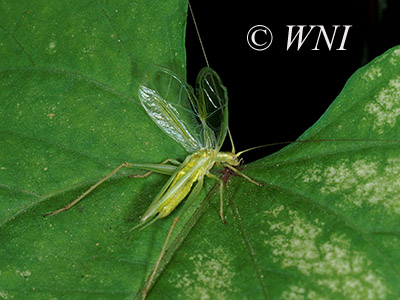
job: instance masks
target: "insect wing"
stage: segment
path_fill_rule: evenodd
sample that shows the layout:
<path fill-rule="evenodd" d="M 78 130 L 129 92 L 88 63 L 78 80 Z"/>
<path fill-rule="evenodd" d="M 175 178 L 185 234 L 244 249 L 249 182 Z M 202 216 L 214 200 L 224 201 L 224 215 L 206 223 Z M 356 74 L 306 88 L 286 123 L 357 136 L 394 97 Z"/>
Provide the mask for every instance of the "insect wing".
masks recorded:
<path fill-rule="evenodd" d="M 139 88 L 139 98 L 143 106 L 148 114 L 157 125 L 168 135 L 183 146 L 189 152 L 194 152 L 204 147 L 200 136 L 201 128 L 199 124 L 198 117 L 193 109 L 194 105 L 196 101 L 193 89 L 182 79 L 178 75 L 167 69 L 162 67 L 152 66 L 147 70 L 145 78 Z"/>
<path fill-rule="evenodd" d="M 202 131 L 201 135 L 203 144 L 208 148 L 220 149 L 225 139 L 228 128 L 228 98 L 227 91 L 220 78 L 211 68 L 206 67 L 199 72 L 196 83 L 197 97 L 196 109 L 202 126 Z"/>

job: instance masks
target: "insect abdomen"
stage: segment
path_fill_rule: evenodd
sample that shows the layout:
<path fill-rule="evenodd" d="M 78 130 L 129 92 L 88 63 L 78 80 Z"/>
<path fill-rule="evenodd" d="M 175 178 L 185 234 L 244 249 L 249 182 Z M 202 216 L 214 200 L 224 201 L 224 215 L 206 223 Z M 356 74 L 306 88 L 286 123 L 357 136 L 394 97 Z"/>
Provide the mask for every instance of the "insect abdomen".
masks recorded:
<path fill-rule="evenodd" d="M 176 207 L 187 195 L 190 191 L 193 184 L 195 180 L 191 180 L 191 181 L 187 183 L 187 185 L 183 188 L 170 199 L 166 205 L 162 206 L 159 213 L 160 218 L 162 218 L 168 216 Z"/>
<path fill-rule="evenodd" d="M 176 185 L 181 185 L 168 199 L 159 209 L 159 217 L 162 218 L 168 216 L 176 207 L 189 193 L 193 185 L 199 178 L 203 177 L 210 168 L 209 162 L 211 157 L 207 151 L 203 150 L 193 154 L 188 160 L 183 168 L 179 172 L 171 184 L 168 190 L 173 190 Z M 184 175 L 189 176 L 185 179 L 183 179 Z"/>
<path fill-rule="evenodd" d="M 164 206 L 160 207 L 159 216 L 162 218 L 168 216 L 176 207 L 187 195 L 190 191 L 193 184 L 197 179 L 198 177 L 198 172 L 195 172 L 184 184 L 169 200 Z M 176 185 L 176 184 L 187 172 L 192 166 L 193 168 L 193 164 L 189 165 L 188 163 L 177 175 L 175 179 L 171 184 L 170 188 L 171 188 Z"/>

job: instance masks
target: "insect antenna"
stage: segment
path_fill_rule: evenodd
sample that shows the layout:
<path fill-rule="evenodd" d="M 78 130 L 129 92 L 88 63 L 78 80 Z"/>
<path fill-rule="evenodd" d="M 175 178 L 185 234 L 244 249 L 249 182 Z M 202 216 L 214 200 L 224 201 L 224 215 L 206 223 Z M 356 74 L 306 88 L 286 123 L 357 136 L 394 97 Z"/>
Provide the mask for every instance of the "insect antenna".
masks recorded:
<path fill-rule="evenodd" d="M 270 147 L 274 146 L 285 145 L 293 143 L 301 142 L 303 141 L 289 141 L 287 142 L 278 142 L 261 145 L 249 148 L 241 151 L 237 153 L 237 155 L 238 157 L 242 155 L 242 154 L 250 151 L 255 150 L 262 148 Z M 231 151 L 234 153 L 236 152 Z"/>
<path fill-rule="evenodd" d="M 198 37 L 203 54 L 206 62 L 207 67 L 210 67 L 205 50 L 200 34 L 197 23 L 195 18 L 194 13 L 191 6 L 190 1 L 188 1 L 188 4 L 189 8 L 193 21 L 196 32 Z"/>
<path fill-rule="evenodd" d="M 321 139 L 317 140 L 300 140 L 294 141 L 278 142 L 252 147 L 244 150 L 237 153 L 237 156 L 240 156 L 244 153 L 254 150 L 262 148 L 275 146 L 292 144 L 297 143 L 311 143 L 332 142 L 386 142 L 399 143 L 400 141 L 400 140 L 380 139 Z"/>

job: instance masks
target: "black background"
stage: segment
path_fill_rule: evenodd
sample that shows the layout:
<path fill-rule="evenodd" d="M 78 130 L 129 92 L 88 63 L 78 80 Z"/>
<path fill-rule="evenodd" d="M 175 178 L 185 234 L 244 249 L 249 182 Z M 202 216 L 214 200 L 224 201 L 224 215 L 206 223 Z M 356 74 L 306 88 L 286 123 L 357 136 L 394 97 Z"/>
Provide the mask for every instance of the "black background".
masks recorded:
<path fill-rule="evenodd" d="M 230 128 L 238 151 L 257 145 L 294 140 L 316 122 L 340 92 L 348 78 L 359 68 L 390 48 L 400 44 L 400 0 L 320 1 L 247 1 L 243 2 L 202 0 L 191 3 L 210 65 L 220 76 L 228 90 L 229 98 Z M 298 52 L 294 46 L 286 51 L 288 25 L 324 25 L 329 37 L 333 31 L 332 25 L 351 25 L 345 45 L 346 51 L 338 51 L 344 28 L 338 31 L 331 52 L 321 38 L 319 51 L 314 51 L 318 31 L 312 33 Z M 192 18 L 189 14 L 186 37 L 188 78 L 189 83 L 194 84 L 198 71 L 206 65 L 193 24 Z M 260 24 L 267 26 L 273 32 L 273 42 L 267 50 L 259 52 L 252 49 L 248 46 L 246 38 L 248 30 L 253 26 Z M 245 156 L 246 163 L 277 150 L 277 148 L 259 150 Z M 223 150 L 231 150 L 228 142 Z"/>

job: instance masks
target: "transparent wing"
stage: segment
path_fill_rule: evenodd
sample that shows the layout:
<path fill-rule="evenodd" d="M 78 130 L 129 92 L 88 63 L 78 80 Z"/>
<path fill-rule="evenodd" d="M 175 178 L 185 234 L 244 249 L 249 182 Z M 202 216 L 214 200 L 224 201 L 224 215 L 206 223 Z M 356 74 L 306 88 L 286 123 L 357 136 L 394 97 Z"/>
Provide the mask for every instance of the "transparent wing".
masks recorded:
<path fill-rule="evenodd" d="M 208 148 L 212 147 L 219 150 L 224 142 L 228 128 L 228 98 L 227 91 L 220 78 L 211 68 L 206 67 L 201 70 L 198 75 L 196 88 L 197 92 L 197 97 L 196 110 L 202 126 L 201 141 Z"/>
<path fill-rule="evenodd" d="M 204 147 L 202 139 L 200 135 L 201 129 L 197 114 L 194 110 L 195 96 L 193 90 L 186 82 L 173 72 L 165 68 L 156 66 L 152 66 L 147 70 L 145 78 L 139 88 L 139 98 L 143 106 L 148 114 L 157 125 L 168 135 L 183 146 L 189 152 L 194 152 Z"/>

